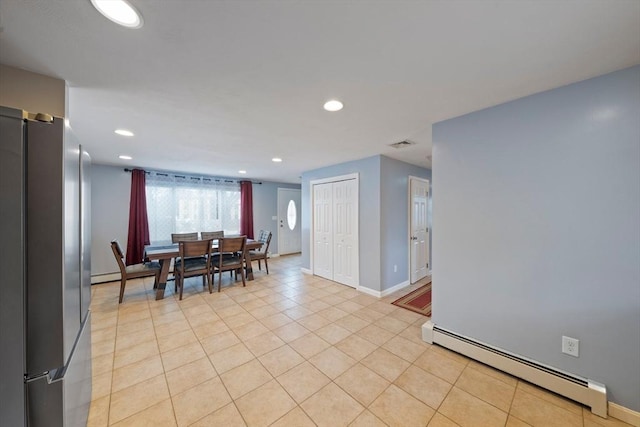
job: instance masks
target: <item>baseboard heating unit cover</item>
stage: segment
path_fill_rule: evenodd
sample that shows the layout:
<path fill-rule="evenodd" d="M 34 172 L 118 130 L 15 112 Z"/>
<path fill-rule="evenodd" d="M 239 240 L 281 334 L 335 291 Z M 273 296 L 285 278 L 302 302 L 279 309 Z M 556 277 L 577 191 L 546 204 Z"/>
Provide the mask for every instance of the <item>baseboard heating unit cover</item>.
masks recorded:
<path fill-rule="evenodd" d="M 605 385 L 570 374 L 482 343 L 439 327 L 430 321 L 422 326 L 423 341 L 436 344 L 454 351 L 549 390 L 590 407 L 593 414 L 607 418 L 607 393 Z"/>

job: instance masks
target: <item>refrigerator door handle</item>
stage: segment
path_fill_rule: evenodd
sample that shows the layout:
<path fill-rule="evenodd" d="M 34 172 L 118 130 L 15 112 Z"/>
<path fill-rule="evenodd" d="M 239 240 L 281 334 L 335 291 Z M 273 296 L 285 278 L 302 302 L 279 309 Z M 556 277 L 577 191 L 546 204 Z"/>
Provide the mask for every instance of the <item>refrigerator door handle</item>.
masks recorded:
<path fill-rule="evenodd" d="M 48 384 L 51 384 L 62 380 L 64 377 L 65 367 L 53 369 L 36 375 L 29 376 L 25 374 L 25 378 L 24 383 L 30 383 L 42 379 L 46 379 Z"/>

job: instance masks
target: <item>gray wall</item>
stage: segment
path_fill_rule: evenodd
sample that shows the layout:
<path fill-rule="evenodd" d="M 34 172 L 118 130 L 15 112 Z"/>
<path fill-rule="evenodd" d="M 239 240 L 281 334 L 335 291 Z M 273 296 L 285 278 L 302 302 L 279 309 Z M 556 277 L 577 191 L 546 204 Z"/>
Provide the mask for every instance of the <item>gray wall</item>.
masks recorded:
<path fill-rule="evenodd" d="M 253 203 L 254 225 L 254 232 L 256 236 L 261 229 L 267 230 L 273 233 L 269 249 L 272 254 L 278 254 L 278 232 L 277 221 L 271 218 L 277 215 L 277 198 L 278 188 L 285 188 L 300 189 L 300 184 L 292 184 L 268 182 L 264 182 L 260 185 L 256 184 L 253 185 Z"/>
<path fill-rule="evenodd" d="M 117 238 L 124 250 L 127 243 L 129 208 L 131 180 L 131 173 L 125 172 L 123 168 L 97 164 L 93 164 L 91 168 L 91 187 L 92 192 L 91 205 L 91 235 L 92 239 L 91 250 L 91 271 L 92 275 L 120 272 L 110 247 L 110 241 Z"/>
<path fill-rule="evenodd" d="M 635 67 L 524 98 L 437 124 L 433 127 L 435 192 L 433 200 L 434 212 L 433 256 L 434 260 L 433 321 L 442 327 L 572 373 L 606 384 L 610 400 L 638 412 L 640 405 L 640 65 Z M 561 353 L 561 335 L 580 339 L 579 359 Z"/>
<path fill-rule="evenodd" d="M 302 267 L 310 269 L 310 246 L 311 210 L 310 181 L 314 180 L 355 173 L 359 173 L 359 237 L 360 241 L 359 252 L 359 277 L 360 285 L 375 290 L 380 291 L 380 269 L 378 264 L 380 257 L 380 155 L 359 160 L 348 162 L 302 173 L 302 196 L 301 200 L 302 208 Z"/>
<path fill-rule="evenodd" d="M 380 224 L 381 246 L 380 263 L 382 284 L 380 289 L 385 290 L 410 279 L 409 270 L 409 196 L 408 182 L 410 175 L 430 180 L 431 187 L 431 170 L 386 157 L 381 155 L 381 174 L 380 178 L 381 186 Z M 397 273 L 393 271 L 393 265 L 397 265 Z M 431 258 L 428 263 L 431 267 Z"/>
<path fill-rule="evenodd" d="M 118 272 L 118 268 L 110 248 L 109 242 L 115 238 L 119 240 L 122 246 L 126 248 L 127 241 L 131 175 L 121 167 L 94 164 L 91 169 L 92 183 L 92 275 Z M 271 217 L 277 214 L 277 188 L 300 188 L 299 184 L 288 184 L 269 182 L 264 182 L 260 185 L 253 184 L 254 228 L 256 234 L 261 228 L 274 232 L 269 252 L 277 253 L 277 234 L 276 223 Z"/>
<path fill-rule="evenodd" d="M 325 178 L 353 173 L 359 173 L 359 251 L 360 285 L 376 291 L 384 291 L 409 279 L 408 264 L 408 179 L 409 175 L 430 179 L 432 171 L 383 156 L 374 156 L 360 160 L 348 162 L 306 172 L 302 176 L 302 266 L 310 269 L 311 204 L 310 181 Z M 398 265 L 398 272 L 393 272 L 393 265 Z"/>

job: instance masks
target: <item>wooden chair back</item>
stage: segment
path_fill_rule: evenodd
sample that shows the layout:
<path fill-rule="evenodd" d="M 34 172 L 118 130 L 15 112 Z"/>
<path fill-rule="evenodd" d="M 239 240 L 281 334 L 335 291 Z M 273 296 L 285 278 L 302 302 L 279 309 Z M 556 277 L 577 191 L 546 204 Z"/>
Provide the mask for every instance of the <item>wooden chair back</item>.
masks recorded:
<path fill-rule="evenodd" d="M 201 239 L 204 240 L 210 239 L 215 240 L 219 239 L 224 237 L 224 232 L 225 231 L 221 230 L 220 231 L 204 232 L 200 232 Z"/>
<path fill-rule="evenodd" d="M 218 240 L 218 251 L 221 253 L 238 253 L 243 259 L 246 246 L 246 236 L 242 236 L 238 237 L 228 237 L 222 238 Z"/>
<path fill-rule="evenodd" d="M 202 257 L 211 253 L 212 247 L 212 239 L 207 240 L 179 241 L 179 255 L 181 259 L 192 257 Z"/>
<path fill-rule="evenodd" d="M 125 256 L 117 240 L 112 240 L 111 243 L 111 248 L 115 258 L 118 264 L 120 271 L 122 275 L 126 275 L 126 267 L 124 259 Z"/>
<path fill-rule="evenodd" d="M 172 243 L 178 243 L 182 241 L 194 241 L 198 240 L 198 235 L 197 231 L 192 233 L 172 233 L 171 235 Z"/>

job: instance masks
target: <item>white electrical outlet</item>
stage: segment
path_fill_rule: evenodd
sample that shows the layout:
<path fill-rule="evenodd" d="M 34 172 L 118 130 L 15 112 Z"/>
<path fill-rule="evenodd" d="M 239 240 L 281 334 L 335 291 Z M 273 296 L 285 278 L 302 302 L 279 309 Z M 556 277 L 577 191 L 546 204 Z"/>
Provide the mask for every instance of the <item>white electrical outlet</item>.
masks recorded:
<path fill-rule="evenodd" d="M 394 273 L 397 272 L 397 265 L 394 265 Z"/>
<path fill-rule="evenodd" d="M 579 340 L 577 339 L 565 336 L 562 336 L 562 352 L 575 357 L 579 357 Z"/>

